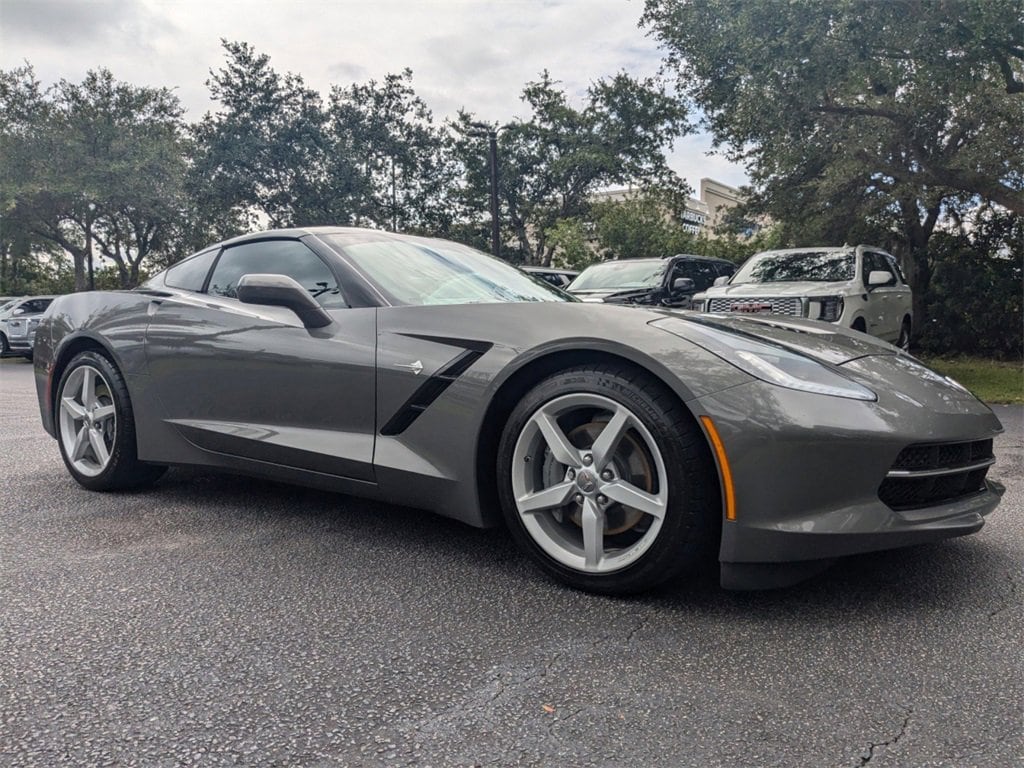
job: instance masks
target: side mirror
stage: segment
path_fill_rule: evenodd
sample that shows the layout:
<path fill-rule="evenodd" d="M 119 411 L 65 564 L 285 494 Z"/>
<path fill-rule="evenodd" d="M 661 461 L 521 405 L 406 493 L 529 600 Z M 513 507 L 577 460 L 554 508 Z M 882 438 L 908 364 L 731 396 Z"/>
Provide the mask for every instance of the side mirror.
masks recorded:
<path fill-rule="evenodd" d="M 20 307 L 14 310 L 13 309 L 12 315 L 16 316 L 21 315 L 25 313 L 25 309 Z"/>
<path fill-rule="evenodd" d="M 713 286 L 719 286 L 727 284 L 729 281 L 731 276 L 724 275 L 716 278 L 713 283 Z"/>
<path fill-rule="evenodd" d="M 894 280 L 893 276 L 889 272 L 882 270 L 874 270 L 869 273 L 868 280 L 868 287 L 877 287 L 892 284 Z"/>
<path fill-rule="evenodd" d="M 681 277 L 673 280 L 672 285 L 672 292 L 690 292 L 695 290 L 695 283 L 691 278 Z"/>
<path fill-rule="evenodd" d="M 260 305 L 281 306 L 292 310 L 307 328 L 320 328 L 330 324 L 332 319 L 319 303 L 296 281 L 288 276 L 277 274 L 247 274 L 240 278 L 237 288 L 237 297 L 243 303 Z"/>

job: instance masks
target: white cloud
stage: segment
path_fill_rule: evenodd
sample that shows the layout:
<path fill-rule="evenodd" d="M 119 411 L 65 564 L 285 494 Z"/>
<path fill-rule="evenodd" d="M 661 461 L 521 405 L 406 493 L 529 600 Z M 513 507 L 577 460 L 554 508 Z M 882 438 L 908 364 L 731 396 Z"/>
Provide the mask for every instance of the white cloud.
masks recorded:
<path fill-rule="evenodd" d="M 414 74 L 414 88 L 440 119 L 464 108 L 491 122 L 504 122 L 526 114 L 519 97 L 523 86 L 546 68 L 571 96 L 579 97 L 593 80 L 624 70 L 636 76 L 654 75 L 662 59 L 654 43 L 636 26 L 643 9 L 641 0 L 567 0 L 563 2 L 443 0 L 329 0 L 233 0 L 0 0 L 0 66 L 6 70 L 30 61 L 45 84 L 59 79 L 80 80 L 88 69 L 106 65 L 118 78 L 141 84 L 173 87 L 188 111 L 187 118 L 196 119 L 212 107 L 205 81 L 224 62 L 220 40 L 246 41 L 270 56 L 275 69 L 301 74 L 308 85 L 326 94 L 332 85 L 375 78 L 410 67 Z M 678 142 L 670 163 L 696 189 L 702 175 L 735 185 L 747 181 L 743 170 L 718 157 L 706 157 L 710 138 L 689 136 Z"/>

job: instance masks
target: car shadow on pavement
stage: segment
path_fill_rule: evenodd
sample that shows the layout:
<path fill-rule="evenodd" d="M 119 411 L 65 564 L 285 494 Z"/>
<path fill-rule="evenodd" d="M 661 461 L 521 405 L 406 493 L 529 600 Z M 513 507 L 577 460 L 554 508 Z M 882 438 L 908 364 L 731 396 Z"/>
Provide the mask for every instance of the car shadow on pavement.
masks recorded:
<path fill-rule="evenodd" d="M 719 587 L 715 567 L 682 576 L 647 594 L 625 598 L 590 596 L 586 599 L 651 606 L 657 609 L 750 615 L 754 613 L 775 620 L 821 620 L 823 612 L 848 619 L 848 613 L 877 611 L 881 605 L 894 612 L 966 610 L 996 614 L 1014 594 L 1019 567 L 1013 556 L 985 538 L 984 531 L 972 537 L 839 559 L 830 569 L 789 588 L 750 592 L 726 592 Z M 489 578 L 509 582 L 509 594 L 521 589 L 553 595 L 574 594 L 571 589 L 548 579 L 521 554 L 502 527 L 481 530 L 429 512 L 262 480 L 200 470 L 174 469 L 151 492 L 173 507 L 196 504 L 197 497 L 210 525 L 269 523 L 285 535 L 335 537 L 346 547 L 372 547 L 396 557 L 429 555 L 429 561 L 458 579 L 460 570 L 470 565 L 478 575 L 484 570 Z M 387 561 L 381 561 L 381 578 L 387 578 Z"/>

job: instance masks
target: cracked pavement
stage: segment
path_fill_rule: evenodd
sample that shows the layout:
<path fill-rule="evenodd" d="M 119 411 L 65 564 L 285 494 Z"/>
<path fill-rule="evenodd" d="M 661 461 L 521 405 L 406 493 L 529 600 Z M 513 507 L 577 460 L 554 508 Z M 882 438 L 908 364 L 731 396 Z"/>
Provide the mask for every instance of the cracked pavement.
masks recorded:
<path fill-rule="evenodd" d="M 588 596 L 553 584 L 521 558 L 502 531 L 480 531 L 421 512 L 259 481 L 177 469 L 145 493 L 107 495 L 87 493 L 72 482 L 39 422 L 29 364 L 7 359 L 0 368 L 0 765 L 395 766 L 1008 766 L 1022 759 L 1022 565 L 1024 561 L 1024 408 L 996 409 L 1008 431 L 997 440 L 995 476 L 1008 486 L 1003 503 L 978 535 L 938 544 L 847 559 L 805 584 L 779 592 L 723 593 L 711 578 L 681 582 L 635 600 Z"/>

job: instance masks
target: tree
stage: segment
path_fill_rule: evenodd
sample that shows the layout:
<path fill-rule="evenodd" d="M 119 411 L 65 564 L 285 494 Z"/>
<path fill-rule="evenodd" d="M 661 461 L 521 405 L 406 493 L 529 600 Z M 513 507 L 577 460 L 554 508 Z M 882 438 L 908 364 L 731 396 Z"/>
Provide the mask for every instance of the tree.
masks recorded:
<path fill-rule="evenodd" d="M 572 269 L 580 270 L 600 260 L 597 251 L 592 245 L 587 235 L 588 223 L 575 218 L 559 219 L 546 233 L 547 240 L 555 249 L 553 263 Z"/>
<path fill-rule="evenodd" d="M 673 210 L 663 196 L 651 190 L 620 201 L 603 201 L 593 204 L 592 215 L 598 245 L 605 258 L 615 259 L 670 256 L 679 253 L 691 252 L 695 237 L 683 228 L 677 211 Z"/>
<path fill-rule="evenodd" d="M 200 208 L 219 212 L 225 222 L 243 230 L 258 226 L 280 227 L 347 222 L 345 207 L 337 204 L 346 198 L 346 190 L 338 188 L 337 181 L 348 178 L 336 167 L 329 170 L 325 126 L 328 119 L 319 93 L 307 87 L 299 74 L 281 75 L 271 67 L 269 56 L 257 53 L 248 43 L 221 41 L 228 58 L 224 68 L 212 73 L 207 83 L 213 98 L 221 103 L 220 111 L 206 114 L 193 129 L 195 153 L 188 186 Z"/>
<path fill-rule="evenodd" d="M 862 0 L 792 0 L 786 3 L 752 3 L 736 0 L 647 0 L 643 23 L 652 28 L 667 51 L 666 67 L 677 72 L 681 86 L 705 113 L 716 142 L 734 160 L 746 162 L 757 190 L 753 205 L 807 237 L 814 235 L 836 242 L 853 241 L 855 231 L 879 233 L 902 253 L 921 311 L 929 280 L 928 242 L 951 201 L 961 197 L 994 202 L 1019 215 L 1024 212 L 1024 100 L 1024 25 L 1018 0 L 907 0 L 887 4 Z"/>
<path fill-rule="evenodd" d="M 685 198 L 685 183 L 668 168 L 664 154 L 675 138 L 687 131 L 685 108 L 653 79 L 637 80 L 623 73 L 596 82 L 589 88 L 582 108 L 573 107 L 565 93 L 545 70 L 538 81 L 526 84 L 522 97 L 533 113 L 528 120 L 514 122 L 500 129 L 498 152 L 503 241 L 514 243 L 510 258 L 528 263 L 549 264 L 556 246 L 546 236 L 559 220 L 586 216 L 593 192 L 604 186 L 654 184 Z M 473 135 L 474 117 L 463 112 L 453 125 L 458 134 L 454 148 L 466 170 L 466 186 L 459 195 L 469 217 L 487 217 L 488 179 L 485 145 Z"/>
<path fill-rule="evenodd" d="M 170 90 L 135 86 L 117 81 L 107 69 L 89 71 L 80 85 L 63 80 L 50 89 L 42 90 L 29 67 L 3 74 L 0 104 L 5 119 L 3 172 L 5 221 L 11 221 L 20 237 L 50 243 L 67 251 L 73 258 L 76 291 L 87 287 L 85 267 L 92 264 L 94 249 L 114 263 L 124 288 L 137 284 L 141 263 L 163 247 L 183 204 L 184 153 L 180 103 Z"/>
<path fill-rule="evenodd" d="M 445 197 L 453 185 L 457 170 L 448 151 L 450 140 L 446 132 L 434 124 L 431 112 L 412 88 L 412 71 L 407 68 L 399 74 L 388 74 L 381 83 L 374 80 L 345 87 L 335 86 L 331 92 L 327 133 L 333 158 L 350 158 L 356 162 L 359 198 L 353 201 L 353 209 L 357 218 L 394 231 L 416 231 L 433 234 L 447 234 L 453 222 L 453 212 Z"/>

